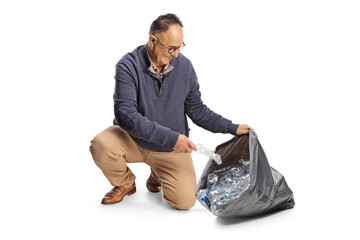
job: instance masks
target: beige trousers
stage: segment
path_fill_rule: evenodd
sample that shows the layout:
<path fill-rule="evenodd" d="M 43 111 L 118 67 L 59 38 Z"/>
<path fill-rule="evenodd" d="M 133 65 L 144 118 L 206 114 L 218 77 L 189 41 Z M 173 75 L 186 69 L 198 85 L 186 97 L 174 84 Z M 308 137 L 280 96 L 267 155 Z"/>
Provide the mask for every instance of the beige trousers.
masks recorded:
<path fill-rule="evenodd" d="M 102 171 L 113 186 L 124 186 L 129 187 L 135 182 L 135 176 L 126 164 L 129 163 L 143 162 L 149 165 L 151 169 L 151 173 L 160 180 L 163 193 L 163 198 L 171 205 L 179 209 L 188 209 L 195 205 L 196 179 L 195 172 L 190 153 L 162 152 L 156 152 L 148 150 L 140 146 L 131 138 L 129 134 L 118 126 L 114 125 L 99 133 L 92 141 L 90 148 L 92 156 L 96 164 Z"/>

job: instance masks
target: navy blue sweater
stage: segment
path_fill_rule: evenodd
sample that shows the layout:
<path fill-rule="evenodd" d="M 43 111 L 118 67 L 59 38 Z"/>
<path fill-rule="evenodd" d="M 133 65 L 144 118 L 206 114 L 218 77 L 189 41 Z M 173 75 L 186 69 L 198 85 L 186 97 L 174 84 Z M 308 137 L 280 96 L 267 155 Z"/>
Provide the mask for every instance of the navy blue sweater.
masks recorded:
<path fill-rule="evenodd" d="M 115 115 L 114 124 L 118 125 L 126 131 L 141 146 L 152 151 L 165 152 L 173 151 L 173 148 L 177 141 L 179 133 L 189 136 L 189 131 L 186 115 L 197 125 L 212 132 L 236 134 L 237 125 L 210 110 L 202 101 L 196 74 L 190 60 L 180 53 L 177 58 L 171 60 L 174 69 L 164 76 L 162 85 L 159 84 L 159 78 L 148 70 L 150 63 L 147 54 L 146 45 L 141 45 L 132 52 L 127 54 L 117 63 L 116 67 L 114 101 L 114 111 Z"/>

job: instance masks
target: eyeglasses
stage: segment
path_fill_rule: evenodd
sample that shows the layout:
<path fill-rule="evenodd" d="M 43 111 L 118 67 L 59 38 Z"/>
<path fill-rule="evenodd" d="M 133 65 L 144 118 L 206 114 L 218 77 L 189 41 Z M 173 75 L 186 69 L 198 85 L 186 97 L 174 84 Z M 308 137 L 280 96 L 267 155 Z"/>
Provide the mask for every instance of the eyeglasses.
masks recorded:
<path fill-rule="evenodd" d="M 162 41 L 160 41 L 162 40 L 158 38 L 160 44 L 164 46 L 168 51 L 168 53 L 172 54 L 173 53 L 176 51 L 180 51 L 185 47 L 185 43 L 184 42 L 178 47 L 169 47 Z"/>

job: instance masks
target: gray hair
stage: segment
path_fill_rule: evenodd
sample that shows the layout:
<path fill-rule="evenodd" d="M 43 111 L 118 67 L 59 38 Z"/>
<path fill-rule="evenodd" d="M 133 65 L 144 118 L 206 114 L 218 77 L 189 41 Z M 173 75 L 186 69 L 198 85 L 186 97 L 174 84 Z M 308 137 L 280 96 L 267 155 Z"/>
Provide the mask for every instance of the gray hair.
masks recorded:
<path fill-rule="evenodd" d="M 183 27 L 182 23 L 178 16 L 175 15 L 175 14 L 167 13 L 169 14 L 159 16 L 156 20 L 153 21 L 150 27 L 149 35 L 152 35 L 161 33 L 167 31 L 170 25 L 173 24 L 178 24 L 182 27 Z"/>

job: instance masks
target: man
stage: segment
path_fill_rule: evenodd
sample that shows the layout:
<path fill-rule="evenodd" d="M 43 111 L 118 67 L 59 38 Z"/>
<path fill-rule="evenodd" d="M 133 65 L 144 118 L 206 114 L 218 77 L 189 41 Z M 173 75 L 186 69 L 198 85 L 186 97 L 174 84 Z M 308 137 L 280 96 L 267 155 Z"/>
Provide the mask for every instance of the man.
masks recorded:
<path fill-rule="evenodd" d="M 197 149 L 193 142 L 188 138 L 189 134 L 187 116 L 197 125 L 213 132 L 230 133 L 236 135 L 247 134 L 249 126 L 245 124 L 237 125 L 210 110 L 202 101 L 196 74 L 190 60 L 178 52 L 184 47 L 182 23 L 175 14 L 166 14 L 159 17 L 151 24 L 148 43 L 125 55 L 116 65 L 114 101 L 114 110 L 115 114 L 114 125 L 103 131 L 94 138 L 90 148 L 94 161 L 114 187 L 102 200 L 102 204 L 113 204 L 121 201 L 125 195 L 130 195 L 136 192 L 135 176 L 125 163 L 143 162 L 149 165 L 151 169 L 151 173 L 146 183 L 147 188 L 151 192 L 163 191 L 163 198 L 171 205 L 179 209 L 189 209 L 195 204 L 196 180 L 194 168 L 190 153 Z"/>

